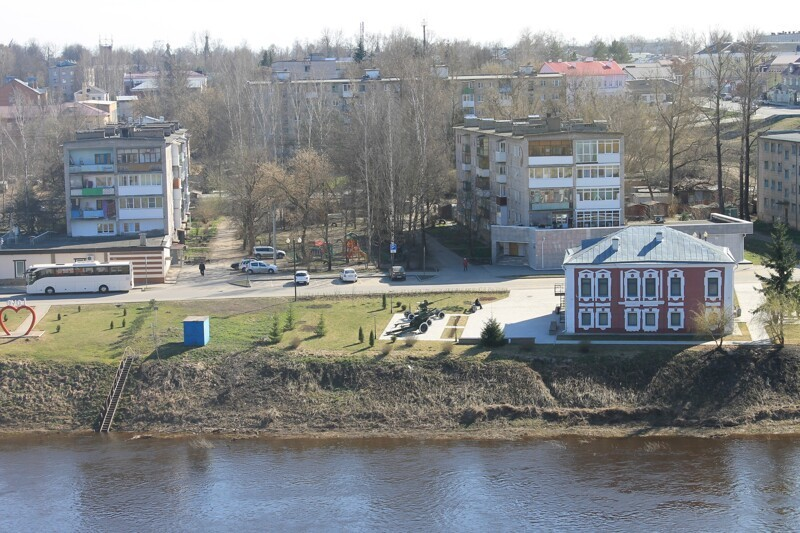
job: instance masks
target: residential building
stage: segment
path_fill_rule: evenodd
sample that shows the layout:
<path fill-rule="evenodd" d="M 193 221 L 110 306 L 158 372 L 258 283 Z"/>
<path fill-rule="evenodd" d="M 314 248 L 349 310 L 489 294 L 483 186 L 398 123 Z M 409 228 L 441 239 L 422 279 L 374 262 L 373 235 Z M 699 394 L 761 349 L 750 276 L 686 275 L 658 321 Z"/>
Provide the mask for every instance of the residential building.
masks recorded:
<path fill-rule="evenodd" d="M 184 229 L 188 218 L 189 196 L 188 176 L 190 159 L 189 134 L 176 122 L 156 121 L 148 124 L 127 124 L 77 132 L 77 139 L 64 144 L 64 166 L 67 212 L 67 234 L 73 237 L 109 236 L 144 233 L 177 237 Z"/>
<path fill-rule="evenodd" d="M 86 85 L 92 85 L 94 82 L 92 69 L 88 69 L 84 70 L 77 62 L 70 60 L 63 60 L 48 68 L 48 81 L 51 97 L 59 101 L 73 101 L 75 92 L 80 90 Z"/>
<path fill-rule="evenodd" d="M 457 218 L 477 231 L 482 238 L 489 240 L 492 225 L 512 225 L 544 228 L 595 227 L 614 227 L 624 224 L 624 144 L 622 134 L 608 131 L 606 122 L 561 121 L 560 117 L 530 117 L 522 122 L 466 117 L 464 126 L 455 127 L 456 168 L 458 184 Z M 503 247 L 502 254 L 524 255 L 528 252 L 512 244 Z"/>
<path fill-rule="evenodd" d="M 588 57 L 585 61 L 557 62 L 546 62 L 540 69 L 540 74 L 561 74 L 565 76 L 567 87 L 566 95 L 569 102 L 573 101 L 579 95 L 583 93 L 590 93 L 602 96 L 620 95 L 624 94 L 627 75 L 615 61 L 596 61 Z"/>
<path fill-rule="evenodd" d="M 760 220 L 768 222 L 785 221 L 791 228 L 800 229 L 800 215 L 798 211 L 798 191 L 800 184 L 798 178 L 800 170 L 800 130 L 768 131 L 758 137 L 758 171 L 756 183 L 757 210 Z"/>
<path fill-rule="evenodd" d="M 89 100 L 100 101 L 109 101 L 110 99 L 108 92 L 100 88 L 90 85 L 88 85 L 75 92 L 73 96 L 74 101 L 85 101 Z"/>
<path fill-rule="evenodd" d="M 301 61 L 293 60 L 286 60 L 274 61 L 271 66 L 272 72 L 274 76 L 279 76 L 283 81 L 292 80 L 325 80 L 342 79 L 348 76 L 345 74 L 350 66 L 354 65 L 354 61 L 351 57 L 339 58 L 335 58 L 327 57 L 322 54 L 312 53 Z"/>
<path fill-rule="evenodd" d="M 35 106 L 42 106 L 47 104 L 47 95 L 46 91 L 38 89 L 27 83 L 15 78 L 8 78 L 0 89 L 0 108 L 5 107 L 12 107 L 16 105 Z"/>
<path fill-rule="evenodd" d="M 126 94 L 146 94 L 158 91 L 159 85 L 159 79 L 166 75 L 157 71 L 149 71 L 138 73 L 126 73 L 124 77 L 123 84 Z M 193 71 L 187 71 L 176 73 L 175 76 L 185 77 L 185 85 L 188 89 L 201 91 L 205 89 L 207 85 L 207 76 L 201 73 Z"/>
<path fill-rule="evenodd" d="M 563 264 L 565 275 L 565 332 L 593 334 L 694 334 L 699 332 L 694 314 L 718 309 L 728 317 L 727 332 L 731 331 L 734 311 L 733 288 L 733 273 L 736 261 L 729 250 L 683 232 L 661 225 L 630 226 L 596 241 L 587 242 L 582 247 L 567 250 Z"/>

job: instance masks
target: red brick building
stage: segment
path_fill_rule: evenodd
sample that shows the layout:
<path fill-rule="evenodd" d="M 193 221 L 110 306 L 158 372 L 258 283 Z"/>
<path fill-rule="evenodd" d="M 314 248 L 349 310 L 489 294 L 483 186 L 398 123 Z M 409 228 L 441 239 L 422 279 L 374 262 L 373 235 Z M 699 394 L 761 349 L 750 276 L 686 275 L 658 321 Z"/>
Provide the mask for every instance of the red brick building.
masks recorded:
<path fill-rule="evenodd" d="M 697 331 L 692 319 L 693 311 L 720 308 L 733 316 L 733 272 L 736 262 L 728 249 L 714 245 L 694 236 L 663 226 L 631 226 L 601 239 L 587 242 L 579 249 L 568 250 L 564 260 L 566 313 L 565 328 L 566 333 L 663 334 L 690 334 Z"/>

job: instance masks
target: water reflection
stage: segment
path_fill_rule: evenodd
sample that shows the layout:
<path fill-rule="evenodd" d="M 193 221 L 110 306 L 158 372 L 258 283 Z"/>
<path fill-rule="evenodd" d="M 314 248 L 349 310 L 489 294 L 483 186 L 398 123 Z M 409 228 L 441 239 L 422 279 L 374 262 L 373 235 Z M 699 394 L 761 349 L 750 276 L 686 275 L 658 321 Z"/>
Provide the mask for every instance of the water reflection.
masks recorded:
<path fill-rule="evenodd" d="M 352 440 L 252 440 L 174 439 L 130 440 L 129 435 L 3 437 L 0 446 L 0 530 L 240 530 L 244 531 L 272 529 L 369 530 L 604 529 L 669 529 L 678 526 L 695 529 L 796 529 L 800 524 L 798 493 L 800 469 L 800 439 L 571 439 L 510 442 L 462 442 L 372 439 Z"/>

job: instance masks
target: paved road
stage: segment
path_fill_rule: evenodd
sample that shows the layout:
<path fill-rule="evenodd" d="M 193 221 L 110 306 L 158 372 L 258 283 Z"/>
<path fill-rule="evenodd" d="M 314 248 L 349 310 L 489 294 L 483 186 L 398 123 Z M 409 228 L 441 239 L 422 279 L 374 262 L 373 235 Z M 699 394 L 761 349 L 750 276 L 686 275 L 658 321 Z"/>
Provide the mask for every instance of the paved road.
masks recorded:
<path fill-rule="evenodd" d="M 409 272 L 407 281 L 393 283 L 382 273 L 359 268 L 359 281 L 350 285 L 338 280 L 338 272 L 313 273 L 310 286 L 294 287 L 290 268 L 281 273 L 247 276 L 232 270 L 228 258 L 218 258 L 208 264 L 206 275 L 201 277 L 195 266 L 184 266 L 174 284 L 162 284 L 136 289 L 128 293 L 101 295 L 97 294 L 58 296 L 27 296 L 28 303 L 35 306 L 40 301 L 42 305 L 143 302 L 153 299 L 160 301 L 204 299 L 278 297 L 293 299 L 296 289 L 298 296 L 311 296 L 418 292 L 423 294 L 443 290 L 482 292 L 508 290 L 511 297 L 488 305 L 469 318 L 459 336 L 478 338 L 483 323 L 491 316 L 504 324 L 509 336 L 536 337 L 538 343 L 555 342 L 555 337 L 549 334 L 549 324 L 556 317 L 551 313 L 559 301 L 553 290 L 555 283 L 564 282 L 559 271 L 548 276 L 532 275 L 532 271 L 525 267 L 471 265 L 464 271 L 461 258 L 431 239 L 427 248 L 439 267 L 437 272 Z M 765 269 L 751 265 L 740 265 L 736 272 L 735 287 L 742 311 L 742 320 L 747 322 L 754 341 L 766 342 L 766 332 L 753 320 L 752 313 L 760 302 L 759 283 L 754 274 L 765 273 Z M 16 289 L 0 289 L 0 299 L 25 298 L 25 294 Z M 800 279 L 800 270 L 795 277 Z"/>

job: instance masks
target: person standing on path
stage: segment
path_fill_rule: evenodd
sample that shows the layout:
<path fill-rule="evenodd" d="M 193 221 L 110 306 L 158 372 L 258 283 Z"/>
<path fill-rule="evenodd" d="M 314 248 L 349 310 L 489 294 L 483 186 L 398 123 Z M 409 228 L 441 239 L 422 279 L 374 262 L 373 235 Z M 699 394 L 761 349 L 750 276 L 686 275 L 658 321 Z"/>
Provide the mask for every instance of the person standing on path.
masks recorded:
<path fill-rule="evenodd" d="M 199 264 L 199 269 L 201 276 L 205 276 L 204 275 L 206 268 L 206 267 L 203 261 L 202 260 Z"/>
<path fill-rule="evenodd" d="M 465 256 L 463 259 L 463 269 L 464 271 L 468 271 L 468 267 L 469 263 L 467 258 Z"/>

